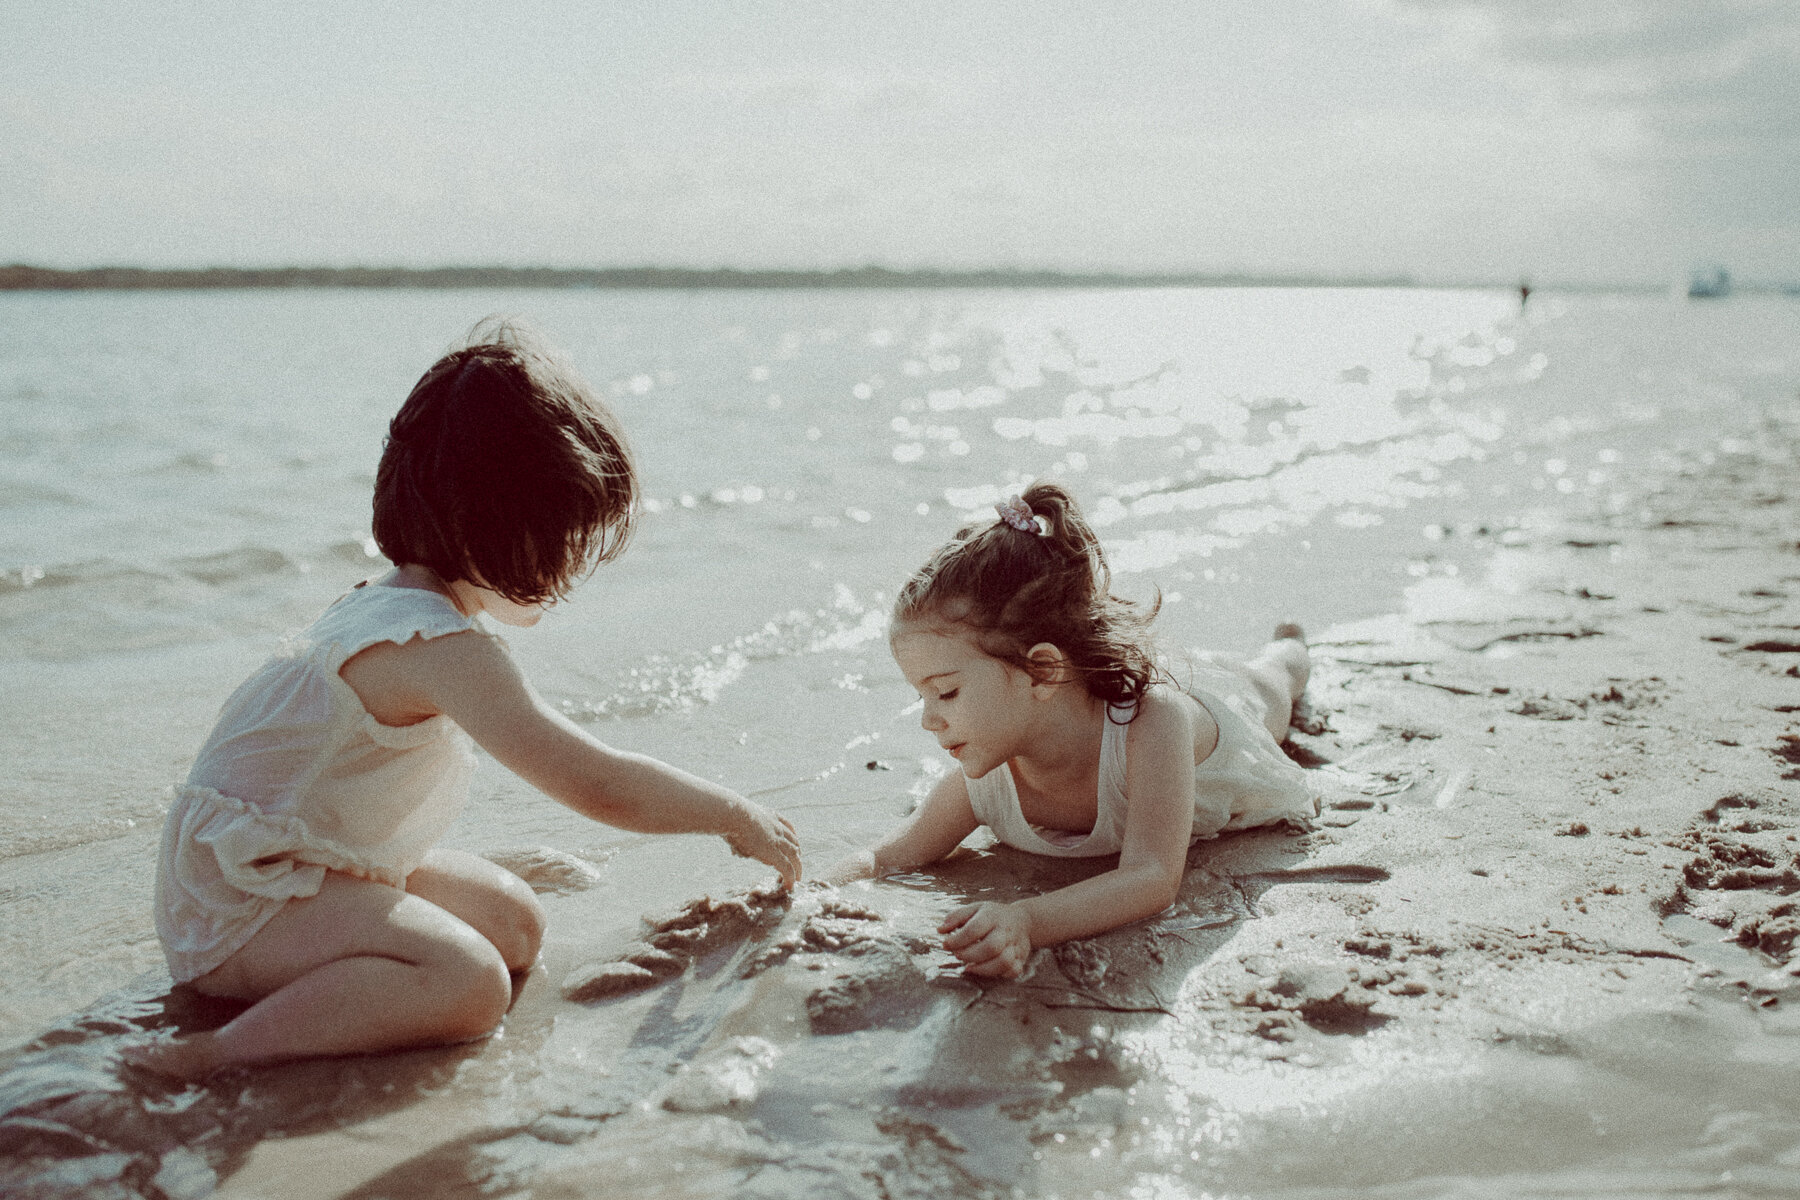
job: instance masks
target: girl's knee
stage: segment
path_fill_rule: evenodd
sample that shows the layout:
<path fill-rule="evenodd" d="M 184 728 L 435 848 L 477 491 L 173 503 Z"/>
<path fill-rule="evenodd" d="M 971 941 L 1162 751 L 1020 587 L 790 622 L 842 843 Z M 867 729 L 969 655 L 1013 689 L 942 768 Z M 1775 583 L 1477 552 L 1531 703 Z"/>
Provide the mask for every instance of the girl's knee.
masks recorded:
<path fill-rule="evenodd" d="M 535 962 L 544 936 L 547 920 L 543 907 L 529 885 L 517 875 L 484 860 L 458 852 L 434 851 L 425 868 L 415 872 L 407 881 L 407 890 L 447 911 L 478 931 L 500 954 L 509 971 L 525 970 Z"/>
<path fill-rule="evenodd" d="M 512 982 L 509 969 L 493 945 L 485 945 L 480 948 L 468 947 L 444 964 L 440 977 L 434 981 L 443 1003 L 442 1033 L 448 1040 L 459 1040 L 484 1036 L 498 1027 L 510 1007 L 512 999 Z"/>
<path fill-rule="evenodd" d="M 509 971 L 527 970 L 536 961 L 547 928 L 547 915 L 536 895 L 522 879 L 508 873 L 505 883 L 497 890 L 480 929 L 499 953 Z"/>
<path fill-rule="evenodd" d="M 457 1035 L 471 1038 L 485 1036 L 499 1027 L 511 1005 L 512 991 L 510 975 L 504 972 L 484 974 L 478 985 L 471 988 L 465 1004 L 459 1011 Z"/>
<path fill-rule="evenodd" d="M 502 938 L 494 943 L 509 971 L 521 971 L 530 968 L 536 961 L 547 928 L 547 916 L 542 905 L 528 887 L 511 907 L 511 912 Z"/>

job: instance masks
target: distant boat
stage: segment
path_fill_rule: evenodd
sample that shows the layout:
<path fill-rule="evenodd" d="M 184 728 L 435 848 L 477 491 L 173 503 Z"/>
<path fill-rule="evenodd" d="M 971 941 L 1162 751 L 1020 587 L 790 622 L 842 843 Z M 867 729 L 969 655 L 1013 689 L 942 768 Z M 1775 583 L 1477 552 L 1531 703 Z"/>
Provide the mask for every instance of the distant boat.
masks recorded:
<path fill-rule="evenodd" d="M 1716 298 L 1728 296 L 1731 291 L 1731 282 L 1729 274 L 1722 265 L 1695 270 L 1690 276 L 1686 294 L 1691 298 Z"/>

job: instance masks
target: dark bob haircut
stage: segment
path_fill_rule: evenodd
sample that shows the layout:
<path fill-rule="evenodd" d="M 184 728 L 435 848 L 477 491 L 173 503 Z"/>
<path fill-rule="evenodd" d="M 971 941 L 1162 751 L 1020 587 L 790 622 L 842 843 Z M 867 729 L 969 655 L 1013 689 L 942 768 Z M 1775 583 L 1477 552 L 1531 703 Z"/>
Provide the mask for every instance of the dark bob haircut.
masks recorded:
<path fill-rule="evenodd" d="M 373 535 L 377 546 L 393 563 L 426 565 L 447 581 L 463 580 L 488 588 L 517 603 L 534 604 L 564 597 L 598 564 L 619 555 L 630 537 L 639 494 L 635 468 L 618 420 L 570 365 L 534 335 L 511 322 L 489 319 L 476 326 L 464 346 L 443 356 L 423 374 L 390 424 L 375 485 Z"/>

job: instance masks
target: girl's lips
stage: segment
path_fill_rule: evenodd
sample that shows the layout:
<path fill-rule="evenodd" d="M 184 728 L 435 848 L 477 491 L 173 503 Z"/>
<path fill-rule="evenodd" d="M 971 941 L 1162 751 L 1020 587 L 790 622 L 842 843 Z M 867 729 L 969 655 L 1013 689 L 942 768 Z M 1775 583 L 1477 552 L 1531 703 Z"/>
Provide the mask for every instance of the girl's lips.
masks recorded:
<path fill-rule="evenodd" d="M 959 743 L 945 748 L 952 758 L 960 759 L 960 755 L 965 743 Z"/>

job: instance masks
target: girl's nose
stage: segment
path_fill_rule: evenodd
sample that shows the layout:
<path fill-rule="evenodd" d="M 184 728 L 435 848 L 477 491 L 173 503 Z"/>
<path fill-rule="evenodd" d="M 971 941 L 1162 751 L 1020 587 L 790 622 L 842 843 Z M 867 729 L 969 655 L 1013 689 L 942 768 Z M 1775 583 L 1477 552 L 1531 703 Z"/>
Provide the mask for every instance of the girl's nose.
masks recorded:
<path fill-rule="evenodd" d="M 942 717 L 928 707 L 922 712 L 921 723 L 924 730 L 934 733 L 946 727 L 946 723 Z"/>

